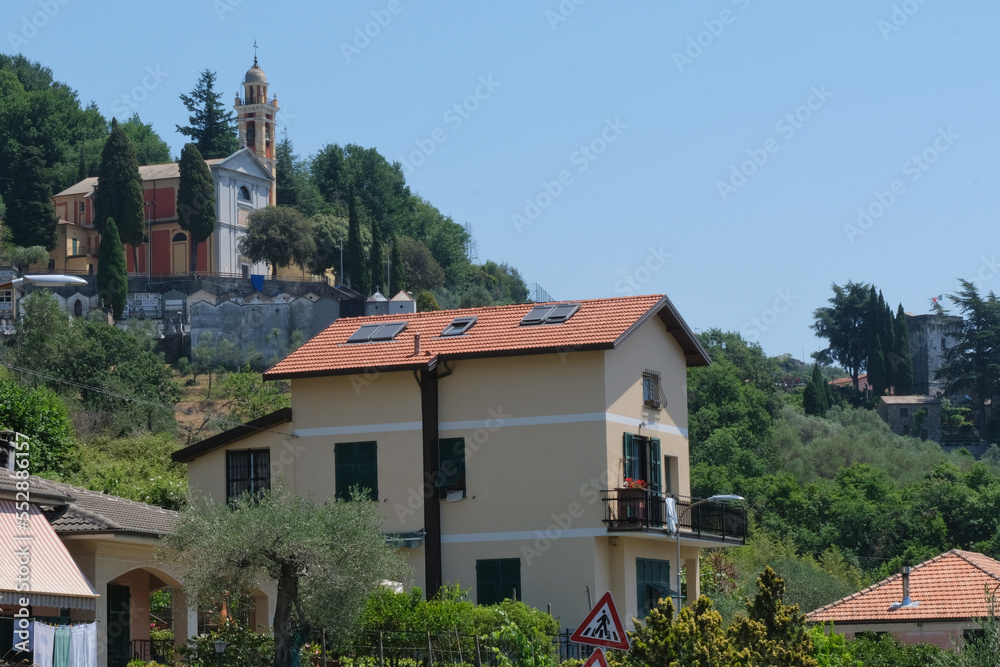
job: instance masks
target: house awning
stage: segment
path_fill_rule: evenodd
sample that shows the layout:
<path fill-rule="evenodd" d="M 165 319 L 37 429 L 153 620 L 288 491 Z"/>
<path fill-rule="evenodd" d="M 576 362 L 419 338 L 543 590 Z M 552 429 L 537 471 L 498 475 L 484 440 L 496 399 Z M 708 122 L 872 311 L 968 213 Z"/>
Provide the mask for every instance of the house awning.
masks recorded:
<path fill-rule="evenodd" d="M 0 605 L 20 607 L 22 598 L 27 598 L 29 606 L 38 606 L 93 610 L 98 596 L 37 506 L 29 503 L 26 511 L 17 511 L 15 501 L 0 499 Z"/>

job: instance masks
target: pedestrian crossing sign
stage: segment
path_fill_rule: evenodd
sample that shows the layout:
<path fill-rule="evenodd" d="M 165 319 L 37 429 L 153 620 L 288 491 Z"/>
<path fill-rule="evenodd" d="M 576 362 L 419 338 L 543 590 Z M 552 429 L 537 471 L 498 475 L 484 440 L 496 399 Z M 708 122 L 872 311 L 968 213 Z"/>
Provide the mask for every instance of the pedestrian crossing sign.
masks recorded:
<path fill-rule="evenodd" d="M 597 648 L 591 655 L 589 659 L 586 661 L 582 667 L 609 667 L 602 648 Z"/>
<path fill-rule="evenodd" d="M 629 650 L 629 642 L 611 595 L 610 591 L 605 593 L 574 633 L 570 639 L 575 642 L 614 649 Z"/>

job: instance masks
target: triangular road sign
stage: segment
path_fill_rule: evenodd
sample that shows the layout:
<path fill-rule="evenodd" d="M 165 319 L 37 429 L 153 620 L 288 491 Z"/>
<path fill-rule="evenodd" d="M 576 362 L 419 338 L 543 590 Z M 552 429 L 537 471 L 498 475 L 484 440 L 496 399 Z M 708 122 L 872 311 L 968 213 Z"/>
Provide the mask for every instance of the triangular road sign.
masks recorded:
<path fill-rule="evenodd" d="M 610 592 L 606 592 L 571 637 L 571 641 L 597 646 L 623 650 L 629 650 L 629 641 L 621 622 Z"/>
<path fill-rule="evenodd" d="M 598 648 L 591 654 L 590 658 L 586 661 L 582 667 L 608 667 L 608 664 L 604 655 L 603 649 Z"/>

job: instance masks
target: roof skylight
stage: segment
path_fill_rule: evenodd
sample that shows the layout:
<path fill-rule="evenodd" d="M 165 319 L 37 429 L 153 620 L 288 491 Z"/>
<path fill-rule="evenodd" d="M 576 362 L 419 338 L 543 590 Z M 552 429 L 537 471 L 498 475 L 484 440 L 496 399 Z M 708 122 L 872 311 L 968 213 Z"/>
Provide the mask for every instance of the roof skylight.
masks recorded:
<path fill-rule="evenodd" d="M 534 306 L 524 317 L 520 322 L 520 326 L 531 326 L 547 324 L 560 324 L 565 322 L 573 316 L 580 308 L 580 303 L 576 302 L 552 304 L 539 304 Z"/>
<path fill-rule="evenodd" d="M 458 336 L 467 332 L 476 322 L 478 318 L 474 315 L 469 317 L 462 317 L 456 318 L 441 332 L 440 336 L 445 337 Z"/>
<path fill-rule="evenodd" d="M 352 344 L 370 342 L 382 342 L 391 340 L 408 326 L 408 321 L 397 321 L 395 322 L 363 324 L 359 327 L 357 331 L 348 338 L 346 342 Z"/>

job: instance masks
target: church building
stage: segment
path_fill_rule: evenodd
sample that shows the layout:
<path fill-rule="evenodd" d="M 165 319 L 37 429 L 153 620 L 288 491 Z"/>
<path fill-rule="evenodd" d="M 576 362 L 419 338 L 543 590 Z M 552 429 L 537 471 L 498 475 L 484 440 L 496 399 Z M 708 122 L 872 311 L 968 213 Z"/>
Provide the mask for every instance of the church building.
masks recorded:
<path fill-rule="evenodd" d="M 236 96 L 235 107 L 241 149 L 226 158 L 206 160 L 214 179 L 216 206 L 216 229 L 208 240 L 198 245 L 196 272 L 240 276 L 269 273 L 266 263 L 255 264 L 239 252 L 238 245 L 245 232 L 250 212 L 276 203 L 275 170 L 275 120 L 279 109 L 276 96 L 269 96 L 266 76 L 255 58 L 243 81 L 243 97 Z M 190 265 L 190 238 L 180 225 L 177 209 L 177 194 L 179 183 L 179 163 L 140 166 L 147 226 L 146 241 L 139 246 L 135 265 L 131 246 L 126 245 L 125 253 L 129 273 L 150 276 L 188 275 Z M 80 274 L 96 273 L 99 235 L 94 226 L 93 194 L 98 178 L 91 176 L 56 194 L 53 199 L 59 219 L 57 247 L 50 253 L 49 270 Z M 289 267 L 279 271 L 279 277 L 307 278 L 301 268 Z"/>

